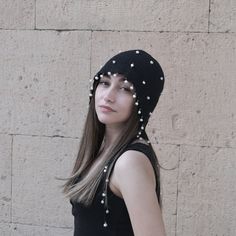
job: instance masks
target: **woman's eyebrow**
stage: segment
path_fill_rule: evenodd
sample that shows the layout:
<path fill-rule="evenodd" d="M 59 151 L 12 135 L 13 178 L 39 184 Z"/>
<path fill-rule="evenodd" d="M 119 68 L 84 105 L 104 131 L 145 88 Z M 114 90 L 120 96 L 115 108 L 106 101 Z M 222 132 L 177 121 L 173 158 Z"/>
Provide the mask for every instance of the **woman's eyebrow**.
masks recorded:
<path fill-rule="evenodd" d="M 128 81 L 128 85 L 129 83 L 131 86 L 131 84 L 127 79 L 127 78 L 123 76 L 117 79 L 119 80 L 117 81 L 121 82 Z M 111 79 L 111 75 L 105 75 L 104 78 L 106 78 Z"/>

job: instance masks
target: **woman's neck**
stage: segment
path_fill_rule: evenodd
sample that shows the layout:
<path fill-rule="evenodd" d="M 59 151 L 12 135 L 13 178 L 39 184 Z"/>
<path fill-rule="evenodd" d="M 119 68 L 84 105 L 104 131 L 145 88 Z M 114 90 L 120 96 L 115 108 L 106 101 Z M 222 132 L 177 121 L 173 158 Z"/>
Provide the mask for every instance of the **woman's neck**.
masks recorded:
<path fill-rule="evenodd" d="M 109 126 L 107 125 L 105 129 L 104 142 L 104 149 L 107 149 L 111 147 L 116 141 L 123 131 L 123 126 L 119 125 L 120 126 Z"/>

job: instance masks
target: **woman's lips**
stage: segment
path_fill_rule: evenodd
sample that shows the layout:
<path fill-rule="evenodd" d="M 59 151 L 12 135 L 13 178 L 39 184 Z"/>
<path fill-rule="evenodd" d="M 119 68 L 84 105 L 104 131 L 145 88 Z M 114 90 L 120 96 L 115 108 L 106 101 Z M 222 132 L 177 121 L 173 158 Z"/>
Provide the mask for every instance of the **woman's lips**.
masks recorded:
<path fill-rule="evenodd" d="M 104 105 L 100 106 L 101 110 L 105 112 L 115 112 L 112 108 L 108 106 L 102 106 Z"/>

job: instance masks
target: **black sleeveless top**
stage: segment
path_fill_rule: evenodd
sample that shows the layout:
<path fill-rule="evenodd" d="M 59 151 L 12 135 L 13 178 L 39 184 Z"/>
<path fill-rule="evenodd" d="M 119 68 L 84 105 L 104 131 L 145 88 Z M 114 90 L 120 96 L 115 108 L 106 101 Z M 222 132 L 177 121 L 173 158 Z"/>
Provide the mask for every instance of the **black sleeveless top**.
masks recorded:
<path fill-rule="evenodd" d="M 74 217 L 74 236 L 134 236 L 132 227 L 127 208 L 123 199 L 115 195 L 111 190 L 108 183 L 107 186 L 106 193 L 104 193 L 104 181 L 108 181 L 107 177 L 103 178 L 99 186 L 93 201 L 91 205 L 87 207 L 77 202 L 70 201 L 72 205 L 72 214 Z M 124 152 L 128 150 L 134 150 L 139 151 L 145 154 L 152 164 L 153 168 L 156 168 L 157 163 L 156 156 L 151 146 L 143 143 L 133 143 L 128 145 Z M 106 172 L 106 166 L 103 172 Z M 157 190 L 157 197 L 159 189 L 155 189 Z M 113 162 L 112 169 L 115 163 Z M 157 177 L 156 173 L 155 171 L 156 179 Z M 109 178 L 111 174 L 110 172 Z"/>

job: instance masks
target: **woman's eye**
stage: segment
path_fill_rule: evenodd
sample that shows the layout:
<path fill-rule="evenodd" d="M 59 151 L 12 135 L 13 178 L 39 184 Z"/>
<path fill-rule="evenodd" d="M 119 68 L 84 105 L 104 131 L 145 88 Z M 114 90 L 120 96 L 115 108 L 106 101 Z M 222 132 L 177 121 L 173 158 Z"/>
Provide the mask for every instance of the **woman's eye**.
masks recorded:
<path fill-rule="evenodd" d="M 98 83 L 105 86 L 109 85 L 109 83 L 105 81 L 101 81 Z"/>
<path fill-rule="evenodd" d="M 126 87 L 121 87 L 121 90 L 128 91 L 126 92 L 131 92 L 131 89 Z"/>

